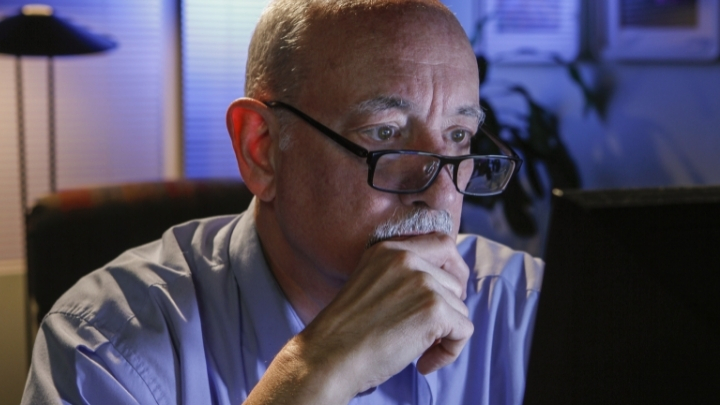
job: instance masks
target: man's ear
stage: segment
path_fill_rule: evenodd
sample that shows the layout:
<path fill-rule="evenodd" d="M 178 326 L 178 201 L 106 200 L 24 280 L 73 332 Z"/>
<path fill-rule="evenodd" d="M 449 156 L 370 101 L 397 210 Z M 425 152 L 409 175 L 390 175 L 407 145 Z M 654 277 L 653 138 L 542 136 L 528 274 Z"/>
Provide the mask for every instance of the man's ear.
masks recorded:
<path fill-rule="evenodd" d="M 229 107 L 227 113 L 227 125 L 242 178 L 250 191 L 262 201 L 268 202 L 275 198 L 275 150 L 276 146 L 273 139 L 270 135 L 268 120 L 270 116 L 268 107 L 259 101 L 251 98 L 241 98 L 234 101 Z"/>

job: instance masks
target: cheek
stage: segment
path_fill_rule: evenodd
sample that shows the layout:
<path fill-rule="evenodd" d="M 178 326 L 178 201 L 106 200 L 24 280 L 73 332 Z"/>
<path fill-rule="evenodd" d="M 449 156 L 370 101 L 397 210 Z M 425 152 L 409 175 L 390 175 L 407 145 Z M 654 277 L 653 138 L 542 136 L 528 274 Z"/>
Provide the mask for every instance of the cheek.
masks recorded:
<path fill-rule="evenodd" d="M 324 268 L 328 271 L 348 274 L 353 270 L 363 252 L 368 235 L 374 226 L 391 212 L 390 203 L 384 195 L 380 196 L 367 185 L 367 165 L 361 160 L 349 155 L 336 154 L 328 157 L 327 152 L 323 157 L 312 159 L 309 155 L 293 157 L 285 160 L 278 177 L 278 186 L 275 210 L 286 238 L 293 247 L 311 260 L 317 261 L 314 265 Z"/>
<path fill-rule="evenodd" d="M 334 153 L 330 154 L 324 151 L 317 153 L 300 153 L 283 160 L 284 164 L 279 175 L 278 194 L 282 193 L 284 198 L 293 200 L 305 210 L 330 214 L 339 210 L 348 210 L 368 188 L 366 181 L 367 173 L 366 165 L 359 159 L 347 154 Z M 331 212 L 325 211 L 332 208 Z"/>
<path fill-rule="evenodd" d="M 455 237 L 459 231 L 460 224 L 461 220 L 462 209 L 462 205 L 463 199 L 461 194 L 456 202 L 450 210 L 450 214 L 452 215 L 454 227 Z"/>

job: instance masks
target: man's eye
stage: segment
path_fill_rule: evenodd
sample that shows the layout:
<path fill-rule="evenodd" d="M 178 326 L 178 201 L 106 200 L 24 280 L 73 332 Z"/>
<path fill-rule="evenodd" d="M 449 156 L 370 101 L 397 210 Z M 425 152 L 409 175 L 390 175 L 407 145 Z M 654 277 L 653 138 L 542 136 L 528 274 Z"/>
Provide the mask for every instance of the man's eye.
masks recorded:
<path fill-rule="evenodd" d="M 377 135 L 378 139 L 383 140 L 387 140 L 391 138 L 395 135 L 396 131 L 395 128 L 387 126 L 384 126 L 377 129 Z"/>
<path fill-rule="evenodd" d="M 388 140 L 392 138 L 397 135 L 398 129 L 394 127 L 390 126 L 383 126 L 379 127 L 373 128 L 366 132 L 373 138 L 383 141 Z"/>
<path fill-rule="evenodd" d="M 461 143 L 472 135 L 466 130 L 454 130 L 451 134 L 450 136 L 452 141 L 457 143 Z"/>

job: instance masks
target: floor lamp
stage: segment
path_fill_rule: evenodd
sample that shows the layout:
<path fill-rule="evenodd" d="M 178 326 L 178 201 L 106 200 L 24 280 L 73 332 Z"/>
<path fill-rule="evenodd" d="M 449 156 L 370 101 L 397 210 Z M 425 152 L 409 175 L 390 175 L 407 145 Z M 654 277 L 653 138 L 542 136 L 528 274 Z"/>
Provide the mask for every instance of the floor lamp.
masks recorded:
<path fill-rule="evenodd" d="M 21 211 L 23 222 L 22 232 L 26 231 L 28 207 L 24 116 L 21 56 L 48 56 L 48 122 L 49 174 L 50 192 L 57 192 L 56 165 L 55 107 L 54 80 L 54 57 L 102 52 L 118 46 L 115 42 L 107 38 L 93 34 L 54 15 L 52 7 L 44 5 L 27 5 L 22 7 L 19 14 L 0 20 L 0 53 L 15 55 L 15 69 L 18 133 L 18 145 Z M 26 300 L 26 328 L 28 348 L 31 348 L 35 329 L 32 302 Z M 28 349 L 28 357 L 32 350 Z"/>
<path fill-rule="evenodd" d="M 55 101 L 54 86 L 54 57 L 102 52 L 118 46 L 115 42 L 105 37 L 94 34 L 54 15 L 52 7 L 44 5 L 27 5 L 22 7 L 19 14 L 0 20 L 0 53 L 16 55 L 15 69 L 18 129 L 18 144 L 21 205 L 24 217 L 28 208 L 27 191 L 25 136 L 21 56 L 48 56 L 47 78 L 48 82 L 48 130 L 49 176 L 50 192 L 57 192 L 56 164 Z"/>

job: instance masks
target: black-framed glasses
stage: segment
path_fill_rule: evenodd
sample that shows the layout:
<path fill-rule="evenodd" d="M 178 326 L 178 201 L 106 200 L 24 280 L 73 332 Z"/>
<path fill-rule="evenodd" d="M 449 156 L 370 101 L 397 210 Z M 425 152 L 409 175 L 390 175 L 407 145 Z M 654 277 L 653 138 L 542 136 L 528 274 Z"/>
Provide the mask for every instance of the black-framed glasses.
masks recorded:
<path fill-rule="evenodd" d="M 357 156 L 366 159 L 368 166 L 368 183 L 372 188 L 389 193 L 404 194 L 420 193 L 428 189 L 435 180 L 443 167 L 447 165 L 452 167 L 452 177 L 458 193 L 474 196 L 488 196 L 501 193 L 522 163 L 522 159 L 506 144 L 500 139 L 481 128 L 478 130 L 490 138 L 505 155 L 475 155 L 447 156 L 415 150 L 387 150 L 369 151 L 363 147 L 352 142 L 291 105 L 278 101 L 269 101 L 263 103 L 270 108 L 281 108 L 291 112 L 328 137 Z"/>

